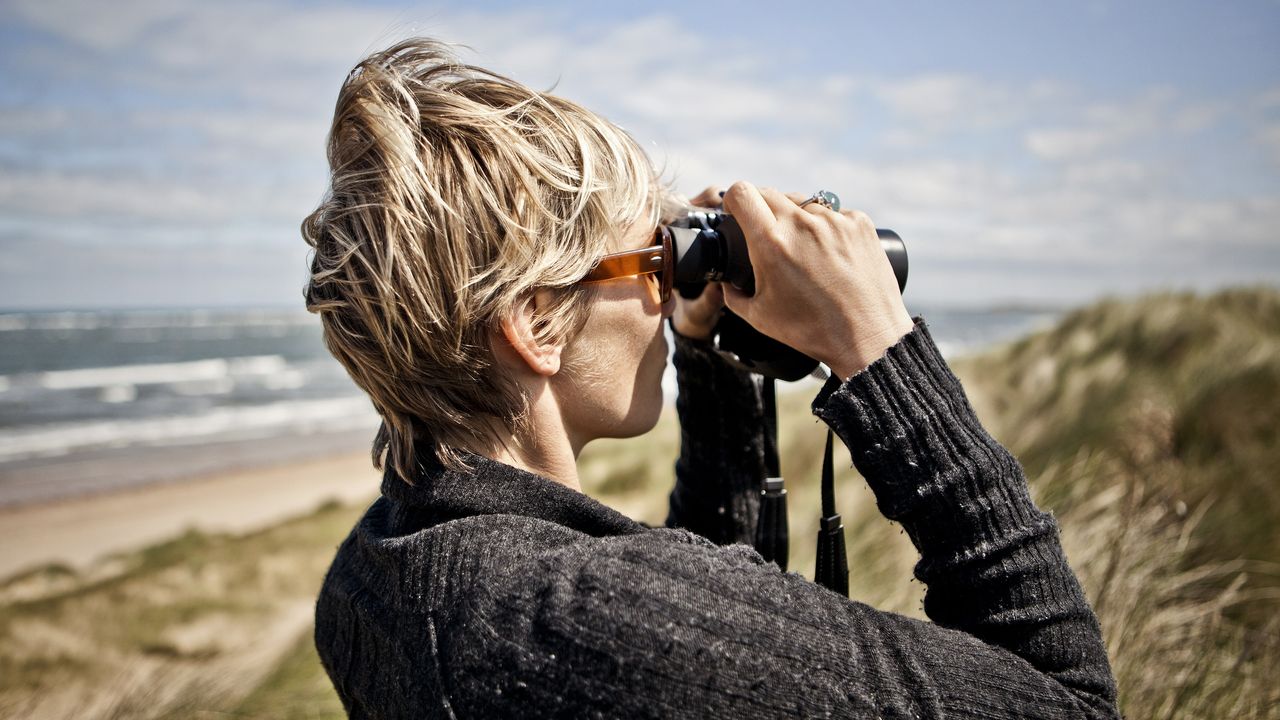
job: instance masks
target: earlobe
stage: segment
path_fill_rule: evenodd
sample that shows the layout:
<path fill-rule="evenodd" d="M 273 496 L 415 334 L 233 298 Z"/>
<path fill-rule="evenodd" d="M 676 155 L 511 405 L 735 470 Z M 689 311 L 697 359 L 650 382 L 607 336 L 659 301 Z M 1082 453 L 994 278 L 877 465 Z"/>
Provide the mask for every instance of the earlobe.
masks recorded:
<path fill-rule="evenodd" d="M 534 331 L 534 316 L 537 309 L 537 299 L 532 295 L 522 300 L 509 316 L 502 323 L 503 333 L 511 347 L 534 373 L 549 377 L 559 372 L 562 347 L 558 344 L 541 342 Z"/>

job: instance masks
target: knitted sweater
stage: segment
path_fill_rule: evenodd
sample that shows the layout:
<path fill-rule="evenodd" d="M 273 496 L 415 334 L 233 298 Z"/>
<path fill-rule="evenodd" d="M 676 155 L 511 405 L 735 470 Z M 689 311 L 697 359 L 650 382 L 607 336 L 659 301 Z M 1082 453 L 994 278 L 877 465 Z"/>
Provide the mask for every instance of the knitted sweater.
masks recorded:
<path fill-rule="evenodd" d="M 412 486 L 387 475 L 378 498 L 339 549 L 316 606 L 316 642 L 325 667 L 352 718 L 424 718 L 551 717 L 578 718 L 971 717 L 998 718 L 1116 717 L 1115 689 L 1097 622 L 1061 551 L 1055 521 L 1032 504 L 1019 464 L 984 431 L 920 321 L 914 330 L 871 367 L 843 383 L 830 381 L 812 406 L 846 444 L 885 516 L 902 524 L 921 554 L 915 576 L 927 585 L 925 608 L 931 623 L 877 610 L 778 569 L 750 548 L 763 472 L 759 394 L 751 378 L 730 368 L 705 345 L 677 337 L 676 354 L 682 443 L 666 528 L 648 528 L 561 484 L 489 459 L 470 455 L 472 470 L 460 473 L 425 460 Z"/>

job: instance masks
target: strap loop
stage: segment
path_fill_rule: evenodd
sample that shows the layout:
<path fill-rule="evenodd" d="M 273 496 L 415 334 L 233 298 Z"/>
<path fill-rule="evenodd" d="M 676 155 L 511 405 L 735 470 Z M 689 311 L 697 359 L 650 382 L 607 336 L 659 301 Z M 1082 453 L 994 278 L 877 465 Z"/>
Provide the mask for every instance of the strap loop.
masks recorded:
<path fill-rule="evenodd" d="M 757 551 L 767 561 L 775 562 L 783 571 L 787 570 L 789 554 L 789 535 L 787 513 L 786 491 L 781 473 L 777 444 L 777 420 L 775 379 L 766 377 L 763 382 L 762 393 L 764 416 L 764 461 L 767 477 L 764 483 L 754 543 Z"/>
<path fill-rule="evenodd" d="M 836 511 L 833 464 L 833 432 L 828 429 L 825 447 L 821 481 L 822 503 L 822 515 L 817 541 L 817 556 L 815 566 L 815 582 L 847 597 L 849 593 L 848 582 L 848 566 L 843 525 L 840 516 Z"/>

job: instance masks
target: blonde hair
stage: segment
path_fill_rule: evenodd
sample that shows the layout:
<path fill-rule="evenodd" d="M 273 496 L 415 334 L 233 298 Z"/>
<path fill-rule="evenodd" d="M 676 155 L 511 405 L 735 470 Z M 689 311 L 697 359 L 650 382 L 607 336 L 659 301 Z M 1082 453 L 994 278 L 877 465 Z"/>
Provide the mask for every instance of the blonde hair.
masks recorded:
<path fill-rule="evenodd" d="M 518 385 L 497 370 L 490 344 L 491 331 L 535 288 L 556 288 L 553 301 L 533 322 L 539 339 L 567 343 L 585 321 L 589 289 L 576 284 L 609 249 L 610 240 L 642 220 L 656 223 L 667 196 L 643 150 L 624 131 L 583 107 L 483 69 L 459 63 L 446 44 L 413 38 L 366 58 L 353 69 L 341 88 L 328 141 L 331 186 L 321 205 L 302 222 L 302 236 L 314 250 L 305 298 L 308 310 L 320 314 L 327 347 L 370 398 L 383 420 L 373 446 L 374 467 L 386 466 L 411 483 L 416 452 L 427 450 L 448 467 L 463 467 L 458 448 L 489 448 L 488 417 L 514 430 L 527 421 L 528 402 Z"/>

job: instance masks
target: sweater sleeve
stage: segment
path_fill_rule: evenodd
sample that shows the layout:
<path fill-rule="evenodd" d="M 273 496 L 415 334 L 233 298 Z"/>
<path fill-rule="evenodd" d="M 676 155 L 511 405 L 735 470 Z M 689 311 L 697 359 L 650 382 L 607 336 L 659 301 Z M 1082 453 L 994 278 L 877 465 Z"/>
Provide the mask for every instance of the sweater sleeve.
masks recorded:
<path fill-rule="evenodd" d="M 675 334 L 674 362 L 678 386 L 677 409 L 681 431 L 680 453 L 675 466 L 676 481 L 672 491 L 666 526 L 687 529 L 720 544 L 753 543 L 764 475 L 763 414 L 759 385 L 750 374 L 735 368 L 717 354 L 709 342 L 694 340 Z"/>
<path fill-rule="evenodd" d="M 1098 622 L 1064 556 L 1055 520 L 1033 504 L 1022 469 L 1014 457 L 982 428 L 958 380 L 945 364 L 922 319 L 914 329 L 872 366 L 841 384 L 830 382 L 814 402 L 815 413 L 827 422 L 849 447 L 855 465 L 873 490 L 882 515 L 901 523 L 921 555 L 914 575 L 927 586 L 925 612 L 936 624 L 954 628 L 1020 656 L 1082 698 L 1098 701 L 1100 708 L 1114 705 L 1115 689 Z"/>
<path fill-rule="evenodd" d="M 1033 506 L 1018 464 L 983 431 L 923 327 L 919 327 L 872 367 L 820 396 L 816 408 L 849 445 L 887 515 L 902 522 L 922 554 L 916 574 L 929 584 L 926 623 L 859 604 L 763 562 L 756 553 L 742 546 L 717 547 L 684 531 L 656 530 L 620 537 L 594 538 L 552 551 L 486 578 L 449 620 L 452 631 L 440 649 L 449 701 L 486 716 L 575 717 L 947 717 L 1026 718 L 1117 717 L 1114 686 L 1096 621 L 1061 552 L 1053 520 Z"/>

